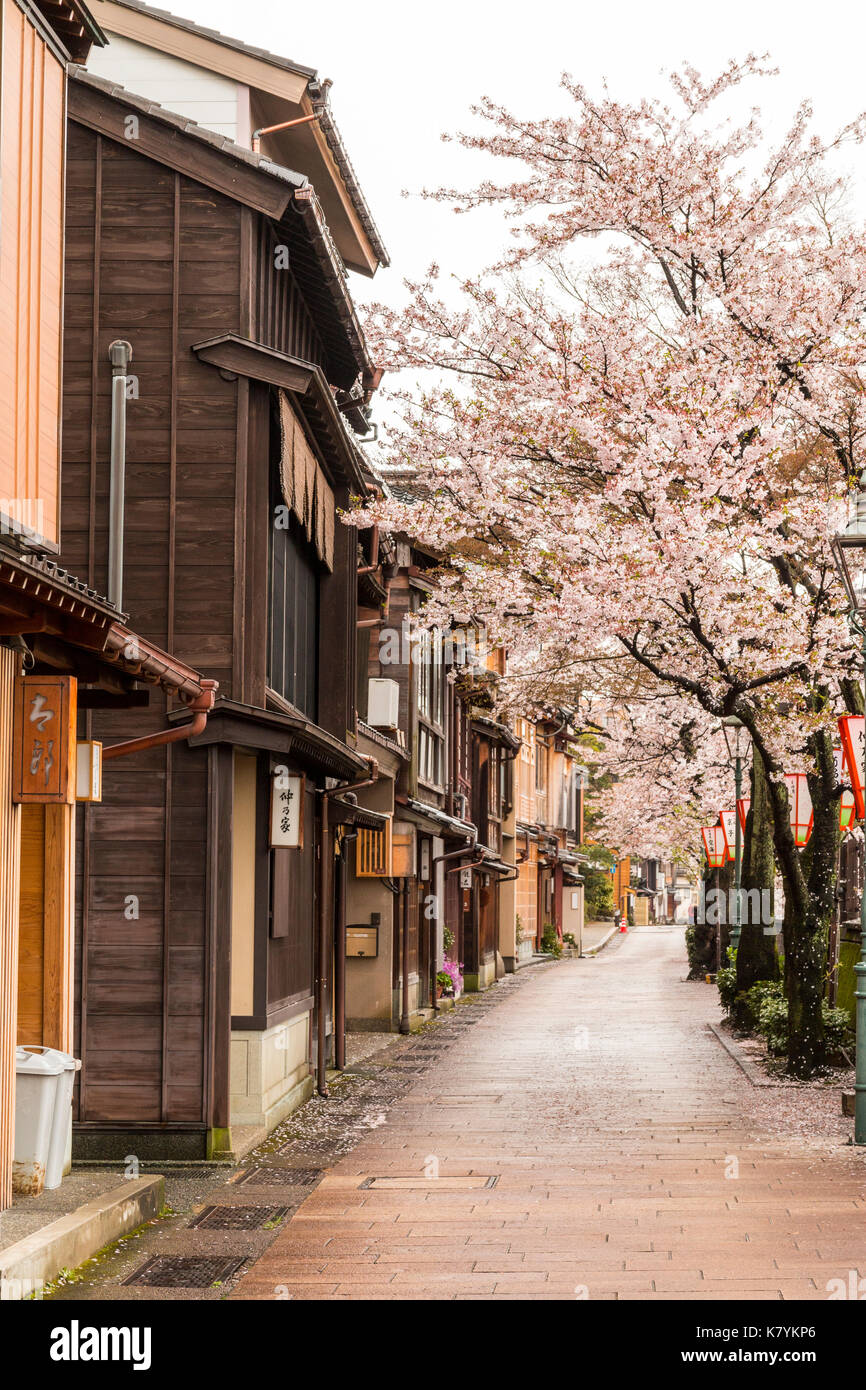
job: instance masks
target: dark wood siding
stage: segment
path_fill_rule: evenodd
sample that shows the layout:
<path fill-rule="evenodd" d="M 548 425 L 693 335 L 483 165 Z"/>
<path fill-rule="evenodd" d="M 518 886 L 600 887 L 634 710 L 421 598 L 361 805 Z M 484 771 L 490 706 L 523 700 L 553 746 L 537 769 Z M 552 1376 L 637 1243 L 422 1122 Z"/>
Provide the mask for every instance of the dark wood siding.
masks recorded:
<path fill-rule="evenodd" d="M 304 302 L 291 268 L 292 248 L 279 240 L 270 222 L 258 216 L 256 229 L 257 243 L 257 263 L 260 269 L 254 296 L 252 330 L 251 335 L 255 340 L 303 360 L 326 367 L 326 355 L 312 318 Z"/>
<path fill-rule="evenodd" d="M 240 327 L 240 209 L 234 202 L 125 147 L 71 122 L 69 129 L 62 561 L 101 591 L 107 584 L 108 464 L 111 371 L 106 352 L 115 337 L 130 340 L 138 394 L 128 401 L 124 604 L 136 629 L 220 683 L 222 693 L 231 694 L 235 583 L 235 467 L 238 450 L 238 385 L 197 361 L 188 349 L 195 340 Z M 105 764 L 103 803 L 81 812 L 79 850 L 78 1036 L 83 1058 L 77 1118 L 92 1123 L 207 1125 L 206 1046 L 209 972 L 207 926 L 207 753 L 179 743 Z M 167 701 L 154 690 L 147 711 L 92 711 L 84 717 L 89 735 L 106 743 L 166 727 Z"/>

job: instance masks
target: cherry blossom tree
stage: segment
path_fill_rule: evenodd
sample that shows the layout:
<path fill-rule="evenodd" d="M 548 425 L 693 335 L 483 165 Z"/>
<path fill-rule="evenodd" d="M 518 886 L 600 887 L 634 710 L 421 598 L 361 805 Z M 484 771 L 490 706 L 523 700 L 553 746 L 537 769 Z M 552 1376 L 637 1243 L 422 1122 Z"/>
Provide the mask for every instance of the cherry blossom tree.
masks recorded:
<path fill-rule="evenodd" d="M 672 76 L 672 100 L 625 104 L 562 79 L 575 105 L 569 117 L 523 121 L 487 99 L 477 108 L 482 132 L 459 137 L 464 145 L 504 159 L 516 175 L 465 194 L 439 191 L 462 214 L 481 204 L 499 207 L 513 234 L 499 262 L 477 279 L 441 291 L 438 269 L 410 285 L 403 310 L 373 309 L 369 327 L 380 360 L 396 377 L 396 422 L 383 475 L 409 467 L 422 485 L 414 506 L 387 499 L 360 518 L 421 536 L 443 557 L 429 621 L 480 619 L 511 654 L 512 694 L 562 702 L 610 669 L 639 671 L 706 720 L 736 713 L 747 725 L 766 772 L 776 854 L 787 895 L 784 940 L 792 1073 L 806 1077 L 822 1060 L 821 998 L 838 850 L 837 786 L 830 740 L 837 712 L 858 703 L 853 658 L 828 545 L 848 489 L 865 464 L 862 377 L 866 241 L 838 210 L 842 187 L 833 165 L 844 146 L 863 144 L 866 122 L 858 120 L 828 142 L 811 133 L 809 107 L 798 110 L 784 139 L 768 147 L 755 114 L 739 124 L 724 115 L 741 83 L 769 74 L 751 57 L 706 83 L 692 68 Z M 807 770 L 816 815 L 810 846 L 799 852 L 791 834 L 784 771 Z"/>

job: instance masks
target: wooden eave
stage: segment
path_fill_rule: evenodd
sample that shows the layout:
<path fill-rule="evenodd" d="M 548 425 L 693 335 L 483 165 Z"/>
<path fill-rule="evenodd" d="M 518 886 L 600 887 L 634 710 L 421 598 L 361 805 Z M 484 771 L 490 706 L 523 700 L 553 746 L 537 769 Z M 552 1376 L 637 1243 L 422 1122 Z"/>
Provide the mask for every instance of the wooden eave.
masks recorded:
<path fill-rule="evenodd" d="M 0 559 L 0 637 L 43 633 L 64 638 L 76 645 L 92 651 L 103 649 L 109 627 L 118 614 L 109 604 L 75 581 L 67 583 L 65 574 L 40 564 L 3 555 Z"/>
<path fill-rule="evenodd" d="M 306 393 L 317 370 L 314 364 L 306 363 L 267 345 L 245 339 L 232 331 L 192 345 L 191 349 L 201 361 L 217 367 L 222 372 L 255 380 L 299 394 Z"/>
<path fill-rule="evenodd" d="M 85 62 L 94 43 L 104 47 L 107 42 L 106 36 L 94 20 L 87 7 L 79 0 L 32 0 L 33 8 L 39 11 L 44 20 L 61 42 L 72 60 L 77 63 Z"/>
<path fill-rule="evenodd" d="M 363 332 L 352 299 L 339 256 L 313 187 L 303 187 L 295 190 L 282 222 L 282 237 L 291 244 L 291 264 L 333 364 L 331 378 L 337 387 L 349 392 L 359 376 L 369 380 L 375 370 L 367 350 Z M 305 234 L 302 238 L 296 235 L 299 223 Z"/>
<path fill-rule="evenodd" d="M 159 686 L 168 694 L 186 702 L 203 693 L 199 674 L 129 628 L 113 605 L 51 562 L 30 561 L 6 555 L 0 557 L 0 637 L 22 636 L 40 664 L 77 675 L 82 682 L 99 686 L 112 693 L 130 692 L 137 681 Z"/>
<path fill-rule="evenodd" d="M 469 709 L 471 729 L 481 737 L 485 738 L 488 742 L 495 743 L 515 751 L 521 747 L 522 741 L 516 734 L 505 725 L 482 713 L 475 709 Z"/>
<path fill-rule="evenodd" d="M 219 141 L 203 138 L 198 127 L 193 134 L 194 123 L 167 119 L 157 105 L 132 96 L 121 89 L 107 91 L 91 84 L 86 75 L 69 83 L 68 112 L 71 119 L 126 147 L 130 144 L 125 134 L 127 117 L 134 113 L 139 123 L 136 151 L 271 218 L 279 219 L 289 204 L 294 188 L 291 183 L 261 169 L 258 162 L 222 147 Z M 71 76 L 75 79 L 78 75 L 73 69 Z"/>
<path fill-rule="evenodd" d="M 192 345 L 190 350 L 201 360 L 221 370 L 287 390 L 292 394 L 325 460 L 332 482 L 352 488 L 362 496 L 368 494 L 362 471 L 363 461 L 357 454 L 325 376 L 319 366 L 229 332 Z"/>
<path fill-rule="evenodd" d="M 302 714 L 261 708 L 218 697 L 203 733 L 190 741 L 192 747 L 218 743 L 271 751 L 289 756 L 314 772 L 348 779 L 356 777 L 368 769 L 368 761 Z"/>
<path fill-rule="evenodd" d="M 384 583 L 379 582 L 374 573 L 367 573 L 358 575 L 358 602 L 361 607 L 377 611 L 387 602 L 388 591 Z"/>
<path fill-rule="evenodd" d="M 340 800 L 338 796 L 329 799 L 328 816 L 330 825 L 339 825 L 350 826 L 372 830 L 381 830 L 385 828 L 388 818 L 383 814 L 368 809 L 359 805 L 354 805 Z"/>

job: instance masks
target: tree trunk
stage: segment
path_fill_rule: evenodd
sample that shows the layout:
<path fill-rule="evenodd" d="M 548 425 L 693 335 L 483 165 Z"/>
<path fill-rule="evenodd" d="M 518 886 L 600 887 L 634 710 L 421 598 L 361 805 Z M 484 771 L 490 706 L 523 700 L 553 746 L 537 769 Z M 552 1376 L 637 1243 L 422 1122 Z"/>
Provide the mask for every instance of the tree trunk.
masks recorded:
<path fill-rule="evenodd" d="M 773 817 L 763 760 L 758 749 L 754 747 L 750 791 L 750 805 L 743 845 L 741 934 L 736 964 L 738 995 L 759 981 L 779 979 L 779 964 L 776 936 L 772 929 L 772 922 L 766 922 L 764 909 L 769 906 L 772 912 L 775 863 L 773 844 Z M 735 1001 L 731 1016 L 736 1027 L 751 1027 L 752 1021 L 747 1009 Z"/>
<path fill-rule="evenodd" d="M 700 912 L 692 930 L 692 945 L 689 951 L 689 979 L 703 978 L 709 974 L 715 973 L 717 961 L 717 926 L 707 921 L 705 913 L 702 921 Z M 702 871 L 702 881 L 701 902 L 705 905 L 707 901 L 707 895 L 715 886 L 716 871 L 705 866 Z"/>
<path fill-rule="evenodd" d="M 803 1080 L 815 1074 L 825 1063 L 825 1047 L 822 1008 L 825 980 L 828 935 L 835 903 L 839 834 L 839 803 L 835 791 L 835 773 L 831 741 L 826 731 L 817 732 L 810 740 L 817 770 L 808 777 L 814 812 L 812 836 L 806 849 L 793 852 L 801 856 L 800 874 L 792 873 L 790 864 L 781 862 L 786 895 L 783 933 L 785 956 L 784 982 L 788 1008 L 788 1073 Z"/>

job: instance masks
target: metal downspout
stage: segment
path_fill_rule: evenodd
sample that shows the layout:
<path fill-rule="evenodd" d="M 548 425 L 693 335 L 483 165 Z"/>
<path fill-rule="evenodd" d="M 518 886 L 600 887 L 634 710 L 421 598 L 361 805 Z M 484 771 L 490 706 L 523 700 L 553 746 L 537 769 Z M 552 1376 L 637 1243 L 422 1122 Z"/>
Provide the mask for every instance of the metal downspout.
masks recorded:
<path fill-rule="evenodd" d="M 437 915 L 431 924 L 431 982 L 432 1008 L 435 1013 L 440 1012 L 436 991 L 436 978 L 438 974 L 437 942 L 439 917 L 438 912 L 438 896 L 437 898 Z M 471 838 L 465 846 L 457 850 L 445 853 L 434 857 L 431 862 L 431 874 L 438 864 L 475 853 L 477 848 L 477 840 L 478 832 L 477 827 L 473 826 Z M 446 870 L 446 874 L 452 870 Z"/>
<path fill-rule="evenodd" d="M 112 367 L 110 455 L 110 498 L 108 584 L 108 598 L 118 609 L 122 611 L 123 589 L 124 527 L 126 442 L 126 396 L 128 381 L 127 370 L 133 354 L 131 345 L 127 340 L 117 339 L 110 344 L 108 354 Z"/>
<path fill-rule="evenodd" d="M 400 1029 L 400 1034 L 409 1034 L 411 1030 L 409 1000 L 409 878 L 403 878 L 402 883 L 402 959 L 401 965 L 402 983 L 402 999 Z"/>
<path fill-rule="evenodd" d="M 346 913 L 347 879 L 346 846 L 357 839 L 357 832 L 342 836 L 339 853 L 335 858 L 335 868 L 334 977 L 334 1058 L 336 1070 L 343 1071 L 346 1064 Z"/>
<path fill-rule="evenodd" d="M 378 780 L 379 770 L 378 762 L 372 757 L 367 759 L 370 769 L 370 776 L 320 791 L 322 801 L 319 872 L 319 906 L 318 965 L 316 985 L 317 1037 L 316 1076 L 316 1086 L 318 1094 L 324 1097 L 328 1096 L 326 1076 L 326 1022 L 325 1011 L 327 995 L 329 953 L 333 946 L 333 916 L 328 910 L 328 867 L 330 842 L 329 803 L 330 798 L 373 784 Z"/>

